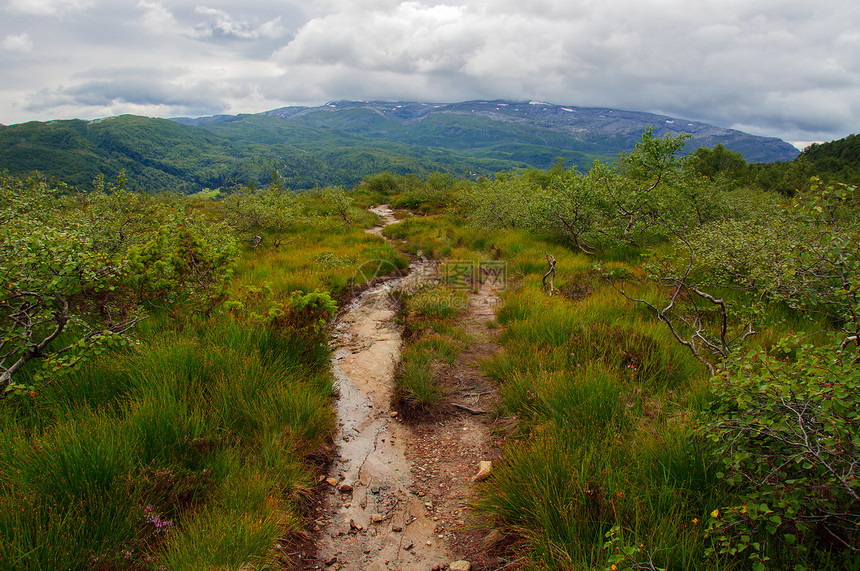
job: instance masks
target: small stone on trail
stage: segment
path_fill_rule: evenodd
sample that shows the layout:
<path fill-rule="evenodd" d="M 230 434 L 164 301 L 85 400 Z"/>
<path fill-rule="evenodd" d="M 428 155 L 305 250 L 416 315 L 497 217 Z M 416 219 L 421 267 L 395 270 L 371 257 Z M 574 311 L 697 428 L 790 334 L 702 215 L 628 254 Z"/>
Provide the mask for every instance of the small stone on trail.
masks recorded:
<path fill-rule="evenodd" d="M 392 527 L 392 531 L 397 532 L 401 532 L 403 528 L 399 525 L 395 525 Z"/>
<path fill-rule="evenodd" d="M 353 492 L 353 486 L 347 483 L 345 483 L 340 486 L 339 491 L 344 494 L 348 494 Z"/>
<path fill-rule="evenodd" d="M 393 418 L 397 417 L 398 416 L 398 412 L 397 411 L 393 411 L 390 413 L 390 417 Z"/>
<path fill-rule="evenodd" d="M 461 560 L 450 563 L 448 567 L 449 571 L 471 571 L 471 563 L 467 561 Z"/>
<path fill-rule="evenodd" d="M 330 477 L 325 480 L 328 484 L 332 486 L 336 486 L 339 482 L 338 478 Z"/>
<path fill-rule="evenodd" d="M 408 551 L 412 549 L 414 547 L 414 543 L 410 541 L 408 545 L 404 547 L 404 550 Z"/>
<path fill-rule="evenodd" d="M 374 523 L 379 523 L 383 521 L 383 518 L 381 514 L 372 514 L 371 517 L 371 521 Z"/>
<path fill-rule="evenodd" d="M 325 561 L 325 565 L 327 566 L 331 566 L 337 563 L 337 558 L 338 557 L 334 556 Z"/>
<path fill-rule="evenodd" d="M 492 461 L 479 461 L 479 470 L 477 474 L 471 478 L 471 481 L 474 482 L 482 481 L 488 477 L 492 471 Z"/>

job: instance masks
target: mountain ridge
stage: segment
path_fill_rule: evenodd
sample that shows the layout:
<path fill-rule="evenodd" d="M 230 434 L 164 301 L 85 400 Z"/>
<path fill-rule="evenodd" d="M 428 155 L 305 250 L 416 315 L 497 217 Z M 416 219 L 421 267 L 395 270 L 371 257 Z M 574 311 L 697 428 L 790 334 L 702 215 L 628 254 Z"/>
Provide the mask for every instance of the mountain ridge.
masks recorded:
<path fill-rule="evenodd" d="M 345 109 L 364 108 L 373 110 L 382 117 L 399 119 L 405 124 L 413 124 L 437 113 L 444 113 L 481 116 L 492 120 L 538 126 L 558 130 L 567 130 L 568 135 L 586 141 L 594 139 L 579 135 L 590 133 L 610 133 L 633 137 L 638 141 L 645 128 L 652 126 L 657 136 L 671 133 L 692 135 L 686 149 L 688 153 L 702 146 L 712 147 L 719 142 L 728 148 L 742 153 L 748 162 L 768 162 L 792 160 L 801 153 L 794 146 L 778 138 L 752 135 L 741 131 L 659 114 L 602 107 L 586 107 L 554 104 L 534 101 L 478 100 L 447 104 L 440 103 L 391 101 L 341 101 L 329 102 L 319 107 L 285 107 L 259 113 L 263 115 L 292 119 L 320 111 L 341 111 Z M 753 149 L 749 141 L 756 141 L 763 149 Z"/>
<path fill-rule="evenodd" d="M 350 186 L 365 176 L 383 171 L 424 176 L 436 170 L 460 176 L 492 175 L 497 172 L 531 167 L 547 169 L 561 159 L 567 166 L 586 170 L 597 160 L 609 162 L 632 150 L 646 128 L 653 127 L 655 134 L 682 133 L 690 135 L 686 152 L 720 143 L 744 155 L 748 161 L 790 161 L 800 152 L 784 141 L 660 115 L 605 108 L 592 108 L 552 105 L 545 102 L 480 101 L 448 103 L 368 101 L 333 101 L 317 107 L 290 106 L 254 114 L 164 119 L 129 115 L 85 121 L 74 119 L 0 126 L 0 167 L 20 175 L 35 171 L 85 190 L 99 173 L 110 179 L 125 169 L 132 187 L 150 192 L 173 191 L 185 193 L 239 183 L 266 184 L 276 169 L 285 185 L 298 189 L 333 185 Z"/>

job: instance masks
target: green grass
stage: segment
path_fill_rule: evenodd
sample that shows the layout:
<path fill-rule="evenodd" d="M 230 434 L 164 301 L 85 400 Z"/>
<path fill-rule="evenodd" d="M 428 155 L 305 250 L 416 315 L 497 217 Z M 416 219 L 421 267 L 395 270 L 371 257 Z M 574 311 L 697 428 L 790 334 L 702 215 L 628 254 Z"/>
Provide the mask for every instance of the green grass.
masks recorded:
<path fill-rule="evenodd" d="M 707 514 L 730 503 L 731 493 L 716 476 L 708 446 L 691 432 L 710 397 L 707 369 L 646 308 L 625 299 L 601 278 L 591 259 L 543 236 L 477 229 L 451 213 L 409 218 L 384 230 L 394 246 L 362 231 L 374 217 L 361 215 L 349 226 L 335 219 L 295 225 L 286 246 L 248 249 L 240 261 L 227 306 L 207 317 L 172 318 L 158 307 L 138 328 L 134 345 L 113 351 L 39 385 L 37 396 L 5 400 L 0 407 L 0 569 L 225 569 L 271 565 L 273 541 L 302 531 L 301 501 L 317 476 L 305 461 L 329 442 L 334 426 L 329 351 L 323 336 L 266 325 L 266 311 L 287 301 L 292 291 L 324 290 L 343 301 L 370 276 L 356 271 L 367 261 L 392 272 L 408 267 L 407 252 L 445 261 L 504 261 L 508 280 L 497 322 L 501 352 L 482 364 L 487 374 L 499 382 L 502 400 L 495 438 L 505 457 L 489 480 L 479 485 L 476 503 L 488 526 L 518 535 L 523 565 L 533 569 L 606 569 L 616 546 L 637 546 L 639 554 L 652 553 L 657 566 L 669 569 L 745 569 L 744 563 L 708 556 Z M 439 412 L 450 389 L 445 380 L 470 341 L 461 323 L 469 293 L 445 283 L 403 296 L 402 322 L 406 340 L 395 388 L 396 404 L 421 419 Z M 758 316 L 763 325 L 752 345 L 768 347 L 788 331 L 818 331 L 827 325 L 774 303 Z M 628 279 L 630 293 L 653 300 L 660 293 L 646 282 L 639 249 L 618 249 L 598 257 L 603 270 Z M 556 293 L 550 297 L 542 286 L 546 251 L 557 257 Z M 400 203 L 422 209 L 432 202 L 403 195 Z M 719 291 L 733 304 L 744 301 L 741 292 Z M 617 527 L 617 542 L 606 547 L 606 533 Z"/>
<path fill-rule="evenodd" d="M 322 230 L 309 228 L 306 235 L 321 242 L 306 250 L 253 250 L 243 259 L 231 295 L 242 307 L 218 312 L 208 319 L 188 318 L 178 321 L 157 310 L 137 331 L 136 342 L 130 348 L 114 351 L 40 385 L 35 397 L 4 402 L 0 410 L 0 569 L 158 569 L 237 568 L 248 562 L 264 562 L 276 538 L 288 537 L 302 529 L 297 503 L 316 478 L 303 461 L 329 441 L 335 418 L 330 402 L 333 392 L 325 338 L 267 327 L 259 315 L 294 289 L 316 289 L 339 283 L 338 295 L 346 293 L 351 268 L 318 268 L 314 258 L 322 249 L 343 252 L 356 258 L 385 256 L 402 266 L 406 262 L 378 239 L 355 229 L 323 236 Z"/>
<path fill-rule="evenodd" d="M 517 550 L 526 569 L 608 569 L 615 549 L 629 547 L 634 554 L 627 564 L 642 564 L 650 553 L 656 566 L 668 569 L 749 569 L 747 559 L 707 554 L 714 541 L 705 528 L 713 510 L 733 503 L 735 494 L 717 474 L 710 446 L 694 433 L 701 412 L 712 398 L 708 370 L 688 349 L 679 344 L 648 307 L 626 299 L 602 277 L 604 272 L 624 281 L 629 295 L 665 304 L 665 294 L 648 281 L 643 248 L 617 248 L 590 258 L 570 250 L 552 238 L 523 232 L 480 229 L 451 214 L 410 218 L 385 230 L 401 250 L 441 260 L 495 260 L 507 263 L 508 286 L 497 320 L 502 351 L 483 363 L 485 372 L 499 382 L 503 401 L 495 440 L 505 456 L 494 476 L 480 486 L 476 503 L 488 526 L 525 539 Z M 778 303 L 756 304 L 756 335 L 747 342 L 748 347 L 771 347 L 785 334 L 806 331 L 811 342 L 830 324 Z M 735 309 L 751 305 L 746 293 L 724 288 L 710 289 Z M 547 269 L 546 252 L 556 257 L 555 295 L 548 296 L 541 279 Z M 745 326 L 743 310 L 729 316 L 730 331 L 737 335 Z M 438 304 L 428 303 L 418 308 L 425 319 L 440 319 Z M 818 554 L 831 568 L 840 568 L 840 554 Z M 713 331 L 719 323 L 716 310 L 703 320 Z M 651 248 L 666 252 L 668 246 L 659 244 Z M 612 543 L 605 535 L 617 528 Z"/>
<path fill-rule="evenodd" d="M 415 350 L 404 353 L 400 369 L 396 374 L 395 385 L 395 399 L 411 409 L 425 412 L 431 410 L 441 402 L 445 393 L 436 378 L 432 367 L 433 355 L 427 351 Z"/>
<path fill-rule="evenodd" d="M 204 335 L 163 331 L 161 338 L 143 340 L 139 351 L 114 356 L 103 382 L 120 380 L 123 388 L 119 401 L 95 411 L 85 397 L 71 403 L 68 390 L 44 391 L 39 414 L 53 407 L 53 425 L 32 424 L 30 431 L 6 418 L 0 451 L 3 486 L 0 531 L 4 537 L 0 558 L 5 569 L 83 568 L 95 557 L 102 561 L 118 561 L 129 551 L 140 565 L 148 556 L 167 561 L 167 568 L 201 568 L 197 564 L 234 566 L 265 554 L 273 539 L 297 530 L 299 522 L 286 498 L 314 481 L 300 461 L 328 439 L 335 419 L 329 403 L 332 387 L 324 359 L 297 360 L 289 351 L 298 349 L 298 342 L 279 341 L 225 319 L 211 322 Z M 158 532 L 142 523 L 145 505 L 151 505 L 159 517 L 173 522 L 168 532 Z M 226 536 L 202 533 L 203 529 L 235 530 Z M 175 555 L 193 545 L 196 555 Z M 161 555 L 161 542 L 168 536 L 167 555 Z M 197 507 L 204 505 L 208 516 L 202 520 Z M 128 376 L 115 375 L 115 367 L 129 372 Z M 95 362 L 86 369 L 91 373 L 100 370 Z M 249 496 L 240 500 L 230 499 L 237 494 Z M 247 463 L 240 471 L 237 458 Z"/>
<path fill-rule="evenodd" d="M 593 261 L 558 244 L 520 232 L 481 231 L 451 216 L 428 216 L 409 220 L 385 230 L 390 238 L 407 241 L 400 248 L 441 259 L 505 260 L 509 279 L 498 321 L 503 352 L 484 363 L 485 371 L 501 384 L 503 407 L 498 443 L 506 456 L 498 472 L 480 488 L 477 503 L 489 526 L 513 532 L 527 540 L 527 567 L 538 569 L 579 569 L 608 568 L 605 533 L 619 524 L 627 542 L 638 542 L 655 550 L 655 562 L 672 569 L 701 568 L 707 541 L 703 522 L 722 499 L 703 449 L 688 438 L 693 412 L 707 399 L 706 368 L 685 349 L 676 343 L 666 328 L 641 307 L 626 300 L 594 273 Z M 637 254 L 618 252 L 601 261 L 605 270 L 635 278 L 642 277 Z M 429 350 L 418 341 L 404 355 L 404 363 L 414 362 L 414 383 L 429 383 Z M 557 259 L 556 295 L 548 296 L 540 281 L 547 268 L 544 252 L 551 252 Z M 437 295 L 412 310 L 423 320 L 441 319 Z M 726 562 L 711 560 L 706 568 L 728 569 Z"/>
<path fill-rule="evenodd" d="M 435 411 L 443 401 L 448 391 L 440 378 L 443 365 L 452 366 L 464 346 L 464 333 L 455 324 L 456 317 L 462 313 L 465 301 L 464 294 L 439 287 L 404 297 L 401 319 L 406 323 L 407 339 L 401 357 L 401 362 L 395 377 L 394 401 L 396 405 L 411 412 L 426 413 Z"/>

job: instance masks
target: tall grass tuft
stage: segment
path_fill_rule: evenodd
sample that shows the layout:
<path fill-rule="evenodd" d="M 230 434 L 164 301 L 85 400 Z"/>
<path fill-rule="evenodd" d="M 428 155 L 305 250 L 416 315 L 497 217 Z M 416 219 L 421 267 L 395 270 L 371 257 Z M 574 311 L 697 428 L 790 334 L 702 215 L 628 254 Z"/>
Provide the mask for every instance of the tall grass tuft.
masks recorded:
<path fill-rule="evenodd" d="M 0 531 L 4 539 L 0 543 L 0 567 L 12 569 L 40 569 L 83 568 L 88 564 L 90 555 L 105 550 L 113 550 L 133 536 L 135 526 L 134 511 L 129 507 L 136 504 L 139 492 L 128 479 L 134 460 L 133 444 L 123 439 L 117 430 L 116 423 L 95 413 L 82 411 L 77 418 L 67 420 L 40 437 L 31 440 L 20 438 L 12 441 L 19 446 L 7 447 L 0 463 L 3 485 L 0 494 Z"/>
<path fill-rule="evenodd" d="M 441 402 L 444 396 L 444 390 L 436 379 L 432 365 L 434 357 L 431 351 L 419 349 L 407 349 L 403 354 L 400 366 L 395 376 L 395 401 L 409 409 L 420 411 L 429 411 Z"/>

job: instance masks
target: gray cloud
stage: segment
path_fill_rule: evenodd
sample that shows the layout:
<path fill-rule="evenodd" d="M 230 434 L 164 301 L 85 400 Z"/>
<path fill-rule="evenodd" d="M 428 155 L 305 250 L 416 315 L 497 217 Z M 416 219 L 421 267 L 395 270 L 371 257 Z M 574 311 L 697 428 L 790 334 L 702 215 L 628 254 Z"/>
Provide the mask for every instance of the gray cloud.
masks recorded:
<path fill-rule="evenodd" d="M 204 17 L 206 21 L 200 23 L 195 28 L 200 37 L 230 37 L 243 40 L 249 40 L 270 39 L 282 37 L 286 32 L 280 24 L 280 15 L 272 20 L 259 23 L 234 18 L 222 9 L 199 6 L 195 8 L 195 13 Z"/>
<path fill-rule="evenodd" d="M 615 106 L 657 111 L 724 124 L 747 125 L 754 131 L 794 138 L 812 138 L 828 133 L 844 135 L 857 127 L 858 44 L 850 23 L 860 21 L 858 9 L 844 2 L 826 1 L 813 6 L 804 2 L 754 2 L 710 1 L 693 3 L 667 2 L 541 2 L 537 3 L 497 2 L 432 5 L 419 2 L 385 3 L 354 3 L 310 21 L 274 58 L 287 68 L 301 71 L 286 78 L 281 87 L 298 97 L 301 85 L 293 81 L 296 76 L 311 76 L 313 85 L 324 84 L 328 93 L 341 97 L 372 98 L 414 94 L 416 82 L 427 90 L 424 99 L 449 100 L 468 97 L 477 92 L 574 104 Z M 340 84 L 336 77 L 352 76 L 356 70 L 367 75 L 364 84 L 356 86 L 353 79 Z"/>
<path fill-rule="evenodd" d="M 445 101 L 481 98 L 541 99 L 561 104 L 607 106 L 664 113 L 794 140 L 830 140 L 858 131 L 860 120 L 860 6 L 852 0 L 702 0 L 692 3 L 685 0 L 472 0 L 296 0 L 276 5 L 266 0 L 142 0 L 124 7 L 101 0 L 8 0 L 0 29 L 1 46 L 14 57 L 0 61 L 0 71 L 12 79 L 0 89 L 0 121 L 136 112 L 164 116 L 206 109 L 210 112 L 254 112 L 288 104 L 318 104 L 330 99 L 402 99 Z M 147 79 L 115 73 L 120 66 L 146 71 Z"/>
<path fill-rule="evenodd" d="M 201 78 L 194 82 L 187 82 L 187 70 L 180 68 L 163 69 L 153 68 L 114 68 L 81 73 L 75 77 L 80 80 L 73 85 L 52 90 L 42 90 L 29 97 L 24 106 L 26 110 L 37 113 L 57 108 L 105 109 L 120 110 L 110 115 L 125 112 L 138 112 L 143 109 L 159 109 L 164 116 L 199 116 L 219 113 L 229 108 L 229 99 L 241 99 L 251 94 L 252 87 L 219 81 L 215 78 Z"/>
<path fill-rule="evenodd" d="M 72 12 L 82 12 L 94 6 L 94 0 L 10 0 L 8 3 L 8 9 L 13 12 L 32 14 L 42 16 L 57 16 Z"/>

